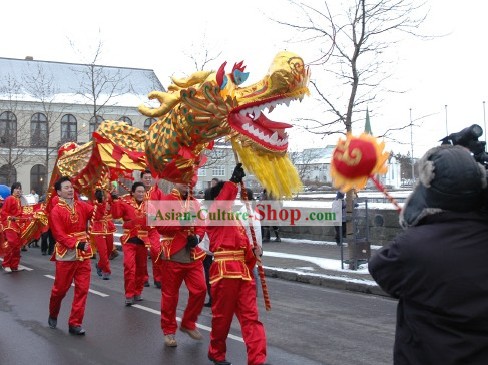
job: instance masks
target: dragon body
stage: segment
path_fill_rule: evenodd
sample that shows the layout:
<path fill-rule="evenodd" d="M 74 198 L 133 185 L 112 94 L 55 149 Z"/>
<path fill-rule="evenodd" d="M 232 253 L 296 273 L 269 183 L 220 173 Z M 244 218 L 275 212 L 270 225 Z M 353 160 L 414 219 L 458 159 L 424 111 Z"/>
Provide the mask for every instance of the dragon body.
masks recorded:
<path fill-rule="evenodd" d="M 145 131 L 118 121 L 103 121 L 93 136 L 93 140 L 81 146 L 71 143 L 61 147 L 51 181 L 62 175 L 70 175 L 79 191 L 91 198 L 96 187 L 105 187 L 119 175 L 148 167 L 154 175 L 170 181 L 191 183 L 196 176 L 196 170 L 205 163 L 204 150 L 212 148 L 215 139 L 223 137 L 228 138 L 244 167 L 256 176 L 262 185 L 277 196 L 289 196 L 302 186 L 297 173 L 287 156 L 288 138 L 286 130 L 292 126 L 286 123 L 271 121 L 262 113 L 266 109 L 270 112 L 279 104 L 286 104 L 295 99 L 301 100 L 308 92 L 309 72 L 302 59 L 294 53 L 283 51 L 276 55 L 267 73 L 260 81 L 248 86 L 241 86 L 248 76 L 242 63 L 235 64 L 231 72 L 225 74 L 225 63 L 216 71 L 199 71 L 183 79 L 172 78 L 172 82 L 166 92 L 154 91 L 148 95 L 149 99 L 156 99 L 160 104 L 159 108 L 139 107 L 141 114 L 158 119 Z"/>

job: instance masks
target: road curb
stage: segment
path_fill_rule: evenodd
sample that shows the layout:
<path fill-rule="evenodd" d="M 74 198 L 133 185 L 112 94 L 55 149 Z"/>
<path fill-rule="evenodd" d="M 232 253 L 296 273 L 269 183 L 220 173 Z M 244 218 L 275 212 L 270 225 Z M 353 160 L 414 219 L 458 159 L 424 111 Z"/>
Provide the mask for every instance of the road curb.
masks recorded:
<path fill-rule="evenodd" d="M 303 273 L 285 271 L 273 268 L 266 267 L 265 271 L 265 275 L 272 278 L 276 278 L 289 281 L 293 281 L 308 284 L 326 287 L 335 289 L 344 290 L 368 294 L 390 297 L 389 295 L 382 290 L 379 286 L 375 285 L 368 285 L 370 284 L 344 280 L 343 278 L 336 278 L 332 276 L 326 276 L 310 275 Z"/>

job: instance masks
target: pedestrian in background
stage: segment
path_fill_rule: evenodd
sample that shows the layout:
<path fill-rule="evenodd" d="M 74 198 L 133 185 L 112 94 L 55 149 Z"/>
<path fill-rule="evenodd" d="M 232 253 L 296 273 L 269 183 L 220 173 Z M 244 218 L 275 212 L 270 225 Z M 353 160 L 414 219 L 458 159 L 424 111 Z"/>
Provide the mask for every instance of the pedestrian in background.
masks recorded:
<path fill-rule="evenodd" d="M 400 216 L 400 224 L 406 231 L 399 235 L 388 245 L 379 250 L 371 259 L 368 266 L 371 274 L 382 289 L 398 300 L 396 333 L 393 356 L 393 364 L 485 365 L 488 359 L 488 216 L 481 212 L 485 198 L 487 181 L 485 168 L 476 162 L 468 150 L 460 146 L 443 145 L 429 150 L 418 162 L 420 176 L 416 187 L 405 203 Z"/>
<path fill-rule="evenodd" d="M 347 232 L 347 221 L 346 206 L 345 197 L 344 193 L 338 191 L 335 199 L 332 204 L 332 212 L 337 214 L 341 213 L 342 217 L 342 224 L 339 226 L 334 226 L 335 232 L 335 240 L 338 245 L 342 244 L 344 238 L 346 238 Z"/>

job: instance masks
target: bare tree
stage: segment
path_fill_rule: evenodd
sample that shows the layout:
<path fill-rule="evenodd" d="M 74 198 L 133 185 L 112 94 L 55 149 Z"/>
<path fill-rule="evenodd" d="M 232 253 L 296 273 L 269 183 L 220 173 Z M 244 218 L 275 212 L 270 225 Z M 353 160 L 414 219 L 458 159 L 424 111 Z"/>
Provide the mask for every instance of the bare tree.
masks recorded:
<path fill-rule="evenodd" d="M 30 146 L 35 147 L 44 148 L 44 162 L 45 170 L 43 184 L 46 184 L 54 166 L 50 167 L 49 162 L 53 154 L 55 154 L 57 149 L 57 145 L 52 146 L 52 142 L 56 141 L 54 134 L 61 121 L 65 109 L 62 103 L 55 103 L 55 97 L 60 92 L 54 81 L 54 76 L 47 71 L 38 63 L 35 69 L 31 72 L 22 76 L 25 91 L 38 101 L 41 108 L 43 117 L 47 120 L 38 120 L 34 127 L 31 127 L 31 141 Z M 44 191 L 44 185 L 40 189 Z"/>
<path fill-rule="evenodd" d="M 91 61 L 85 65 L 84 69 L 73 69 L 74 72 L 80 75 L 80 84 L 78 89 L 73 91 L 86 100 L 91 109 L 91 124 L 90 133 L 97 129 L 92 126 L 98 127 L 99 123 L 103 120 L 103 112 L 110 112 L 110 106 L 116 105 L 115 99 L 118 97 L 128 93 L 133 89 L 128 79 L 131 74 L 123 73 L 121 69 L 112 69 L 102 66 L 96 64 L 102 53 L 103 44 L 100 40 Z"/>
<path fill-rule="evenodd" d="M 389 65 L 392 61 L 391 49 L 406 35 L 420 36 L 417 32 L 426 15 L 420 11 L 424 4 L 417 4 L 412 0 L 358 0 L 350 1 L 350 6 L 333 3 L 334 9 L 329 6 L 330 2 L 324 1 L 319 4 L 311 1 L 289 0 L 292 6 L 297 7 L 297 12 L 293 12 L 296 21 L 292 22 L 279 20 L 276 22 L 291 28 L 298 34 L 301 41 L 310 42 L 318 52 L 316 60 L 311 63 L 314 67 L 313 74 L 318 75 L 311 83 L 318 101 L 324 106 L 326 118 L 320 120 L 313 118 L 306 119 L 309 125 L 307 130 L 320 134 L 327 134 L 351 132 L 355 113 L 361 115 L 369 104 L 374 104 L 385 90 L 383 85 L 391 75 Z"/>
<path fill-rule="evenodd" d="M 31 162 L 32 157 L 29 153 L 30 135 L 30 120 L 20 113 L 19 103 L 23 93 L 22 84 L 12 75 L 8 75 L 1 81 L 0 92 L 2 96 L 2 109 L 7 111 L 0 113 L 0 159 L 2 182 L 0 183 L 10 186 L 16 178 L 16 170 L 21 166 Z"/>
<path fill-rule="evenodd" d="M 325 157 L 325 149 L 321 148 L 312 148 L 301 151 L 293 151 L 289 153 L 290 159 L 296 168 L 298 172 L 300 179 L 305 182 L 310 180 L 312 171 L 317 168 L 321 165 L 320 158 Z"/>

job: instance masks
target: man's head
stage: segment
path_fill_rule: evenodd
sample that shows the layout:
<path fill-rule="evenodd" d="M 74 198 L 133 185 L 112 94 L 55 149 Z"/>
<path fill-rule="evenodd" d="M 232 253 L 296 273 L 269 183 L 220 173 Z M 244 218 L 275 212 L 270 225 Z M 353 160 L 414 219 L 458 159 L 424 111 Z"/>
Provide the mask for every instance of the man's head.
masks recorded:
<path fill-rule="evenodd" d="M 184 195 L 188 194 L 189 190 L 189 185 L 185 183 L 174 183 L 174 188 L 182 195 Z"/>
<path fill-rule="evenodd" d="M 31 192 L 32 195 L 35 195 L 36 193 L 35 189 L 32 189 Z"/>
<path fill-rule="evenodd" d="M 338 191 L 336 195 L 336 199 L 339 200 L 345 199 L 343 198 L 345 197 L 344 193 L 343 193 L 340 191 Z"/>
<path fill-rule="evenodd" d="M 210 183 L 210 187 L 215 187 L 219 181 L 219 179 L 217 178 L 212 178 L 211 182 Z"/>
<path fill-rule="evenodd" d="M 461 146 L 443 145 L 428 150 L 418 163 L 419 171 L 419 180 L 414 190 L 405 203 L 400 216 L 400 225 L 404 228 L 417 225 L 424 217 L 444 211 L 466 212 L 479 210 L 483 203 L 483 190 L 487 187 L 486 172 L 484 167 L 475 161 L 469 150 Z"/>
<path fill-rule="evenodd" d="M 20 197 L 22 194 L 22 187 L 20 182 L 14 182 L 11 187 L 11 195 L 15 196 L 16 197 Z"/>
<path fill-rule="evenodd" d="M 147 191 L 148 190 L 152 187 L 153 183 L 153 179 L 150 170 L 146 169 L 147 170 L 142 171 L 140 176 L 141 180 L 141 182 L 145 185 L 143 185 Z"/>
<path fill-rule="evenodd" d="M 70 179 L 68 176 L 64 176 L 60 178 L 55 182 L 54 187 L 57 192 L 58 196 L 64 199 L 73 199 L 74 197 L 74 190 Z"/>
<path fill-rule="evenodd" d="M 139 182 L 134 182 L 131 188 L 131 193 L 135 200 L 139 203 L 143 201 L 144 200 L 146 191 L 144 186 L 143 182 L 137 181 Z"/>

